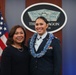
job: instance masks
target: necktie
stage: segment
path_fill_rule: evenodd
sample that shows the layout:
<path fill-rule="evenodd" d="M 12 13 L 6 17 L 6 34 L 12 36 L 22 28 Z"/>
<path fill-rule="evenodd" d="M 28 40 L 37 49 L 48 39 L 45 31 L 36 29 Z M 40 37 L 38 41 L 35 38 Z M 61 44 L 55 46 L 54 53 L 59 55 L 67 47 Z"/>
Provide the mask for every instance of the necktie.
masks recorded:
<path fill-rule="evenodd" d="M 39 40 L 42 38 L 40 37 L 38 38 L 36 39 Z"/>

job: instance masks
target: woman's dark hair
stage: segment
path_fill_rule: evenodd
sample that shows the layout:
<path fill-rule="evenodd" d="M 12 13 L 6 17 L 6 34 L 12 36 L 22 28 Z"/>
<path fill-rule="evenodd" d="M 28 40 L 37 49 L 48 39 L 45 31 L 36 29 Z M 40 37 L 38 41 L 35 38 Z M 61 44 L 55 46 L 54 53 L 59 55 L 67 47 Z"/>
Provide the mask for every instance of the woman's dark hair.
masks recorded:
<path fill-rule="evenodd" d="M 17 28 L 21 28 L 24 32 L 24 36 L 25 36 L 24 40 L 21 45 L 24 45 L 25 44 L 26 36 L 26 32 L 24 28 L 25 27 L 23 27 L 19 25 L 16 25 L 12 27 L 9 33 L 8 38 L 6 44 L 9 45 L 13 44 L 14 43 L 13 38 L 14 35 L 17 29 Z"/>
<path fill-rule="evenodd" d="M 35 21 L 40 18 L 41 19 L 43 19 L 47 25 L 48 23 L 47 19 L 42 16 L 40 16 L 38 17 L 37 18 Z"/>

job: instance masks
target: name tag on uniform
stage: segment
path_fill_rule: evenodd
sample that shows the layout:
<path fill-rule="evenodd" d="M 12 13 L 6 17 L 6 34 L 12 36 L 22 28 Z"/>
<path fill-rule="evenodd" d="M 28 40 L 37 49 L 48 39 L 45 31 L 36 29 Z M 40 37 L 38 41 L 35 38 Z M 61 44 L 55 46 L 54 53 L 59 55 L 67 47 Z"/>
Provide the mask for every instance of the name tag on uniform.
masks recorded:
<path fill-rule="evenodd" d="M 53 49 L 53 47 L 51 46 L 49 46 L 48 49 Z"/>

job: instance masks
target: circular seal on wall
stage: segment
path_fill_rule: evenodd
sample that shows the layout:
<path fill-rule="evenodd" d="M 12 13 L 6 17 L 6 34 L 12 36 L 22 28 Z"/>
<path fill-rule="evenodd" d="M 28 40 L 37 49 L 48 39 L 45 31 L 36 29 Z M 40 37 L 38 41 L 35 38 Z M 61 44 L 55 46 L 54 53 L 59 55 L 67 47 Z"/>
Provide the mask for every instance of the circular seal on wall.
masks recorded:
<path fill-rule="evenodd" d="M 47 30 L 49 32 L 54 33 L 62 29 L 66 24 L 67 20 L 67 16 L 64 10 L 60 7 L 54 4 L 50 3 L 37 3 L 32 5 L 31 5 L 24 10 L 21 15 L 21 21 L 24 26 L 29 30 L 32 32 L 36 32 L 34 27 L 36 18 L 40 16 L 42 16 L 46 18 L 48 22 L 49 26 Z"/>

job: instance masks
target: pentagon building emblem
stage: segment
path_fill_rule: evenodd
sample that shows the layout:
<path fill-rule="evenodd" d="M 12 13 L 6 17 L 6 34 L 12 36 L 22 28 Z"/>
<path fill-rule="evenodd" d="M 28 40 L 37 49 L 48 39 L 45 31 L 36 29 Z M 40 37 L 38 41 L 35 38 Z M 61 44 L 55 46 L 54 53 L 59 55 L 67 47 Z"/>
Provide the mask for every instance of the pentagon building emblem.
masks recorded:
<path fill-rule="evenodd" d="M 48 3 L 38 3 L 31 5 L 24 10 L 21 15 L 21 21 L 24 26 L 29 30 L 32 32 L 36 32 L 34 27 L 36 18 L 40 16 L 42 16 L 46 18 L 49 24 L 49 26 L 47 30 L 49 32 L 53 33 L 58 31 L 62 29 L 66 24 L 67 20 L 67 16 L 64 10 L 58 6 L 54 4 Z"/>

